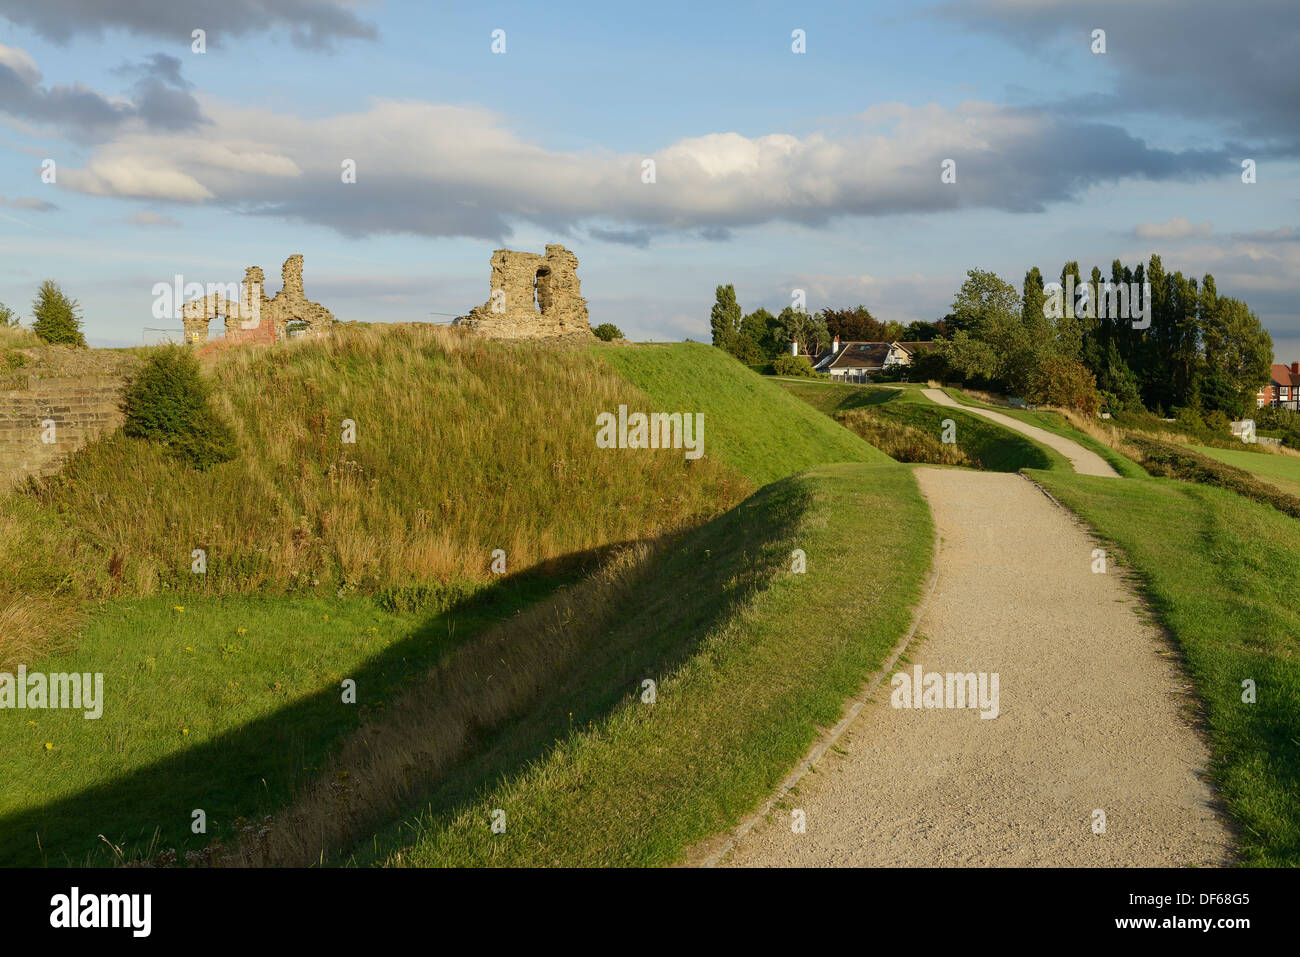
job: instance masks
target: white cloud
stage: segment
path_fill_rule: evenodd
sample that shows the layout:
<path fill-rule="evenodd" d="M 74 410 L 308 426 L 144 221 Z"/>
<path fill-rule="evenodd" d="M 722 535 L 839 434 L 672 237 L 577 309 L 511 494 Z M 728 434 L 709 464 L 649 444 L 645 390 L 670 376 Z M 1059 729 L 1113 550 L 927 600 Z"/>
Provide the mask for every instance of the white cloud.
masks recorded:
<path fill-rule="evenodd" d="M 1195 224 L 1183 217 L 1177 216 L 1161 223 L 1143 223 L 1136 226 L 1135 233 L 1138 239 L 1173 240 L 1208 237 L 1213 231 L 1212 224 L 1208 221 Z"/>
<path fill-rule="evenodd" d="M 196 130 L 165 132 L 125 130 L 93 151 L 84 169 L 60 170 L 60 185 L 95 195 L 219 204 L 244 211 L 331 226 L 348 235 L 383 233 L 502 238 L 524 221 L 564 234 L 583 224 L 658 231 L 689 228 L 716 231 L 779 220 L 817 225 L 835 217 L 980 207 L 1032 212 L 1101 180 L 1135 176 L 1199 175 L 1221 160 L 1209 154 L 1159 152 L 1113 127 L 1065 128 L 1058 118 L 974 102 L 952 107 L 881 104 L 841 124 L 848 131 L 834 137 L 816 132 L 801 138 L 781 133 L 750 137 L 731 132 L 682 139 L 648 155 L 656 161 L 656 183 L 641 182 L 642 154 L 550 150 L 520 138 L 492 111 L 405 100 L 374 100 L 364 112 L 308 118 L 202 100 L 203 112 L 212 124 Z M 1095 172 L 1087 155 L 1058 151 L 1060 141 L 1104 142 L 1104 172 Z M 957 160 L 958 184 L 940 183 L 941 160 Z M 340 174 L 344 160 L 356 161 L 356 183 L 344 183 Z"/>

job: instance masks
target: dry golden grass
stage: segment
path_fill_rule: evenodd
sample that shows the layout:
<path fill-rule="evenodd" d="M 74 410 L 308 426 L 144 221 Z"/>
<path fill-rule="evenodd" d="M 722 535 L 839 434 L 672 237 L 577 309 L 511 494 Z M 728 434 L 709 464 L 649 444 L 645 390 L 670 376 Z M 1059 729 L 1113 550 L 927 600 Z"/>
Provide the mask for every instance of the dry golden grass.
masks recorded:
<path fill-rule="evenodd" d="M 688 462 L 680 450 L 603 450 L 595 447 L 595 415 L 623 404 L 646 407 L 647 398 L 585 350 L 531 344 L 507 345 L 443 327 L 409 326 L 343 326 L 332 337 L 220 352 L 207 358 L 217 409 L 236 431 L 238 458 L 201 473 L 179 465 L 159 448 L 120 433 L 86 447 L 59 475 L 21 494 L 20 528 L 0 541 L 0 563 L 19 581 L 56 579 L 68 600 L 194 591 L 211 594 L 364 593 L 428 581 L 479 581 L 488 578 L 493 549 L 504 549 L 510 573 L 613 544 L 651 539 L 729 507 L 752 490 L 752 485 L 709 458 Z M 21 525 L 40 520 L 50 540 L 39 553 L 22 547 Z M 206 551 L 207 574 L 191 572 L 193 550 Z M 25 628 L 11 639 L 32 647 L 42 639 Z M 345 419 L 355 423 L 355 444 L 342 442 Z"/>

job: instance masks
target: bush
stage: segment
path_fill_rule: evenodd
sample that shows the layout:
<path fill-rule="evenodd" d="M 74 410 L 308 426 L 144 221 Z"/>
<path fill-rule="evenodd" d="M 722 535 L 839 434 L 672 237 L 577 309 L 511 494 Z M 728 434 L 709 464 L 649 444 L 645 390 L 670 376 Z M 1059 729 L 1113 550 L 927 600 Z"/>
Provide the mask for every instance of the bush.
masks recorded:
<path fill-rule="evenodd" d="M 37 296 L 33 303 L 33 330 L 42 341 L 52 344 L 62 344 L 85 347 L 86 343 L 81 327 L 80 307 L 77 301 L 66 296 L 53 280 L 45 280 L 40 285 Z"/>
<path fill-rule="evenodd" d="M 1030 397 L 1041 404 L 1074 410 L 1089 416 L 1095 416 L 1101 408 L 1102 397 L 1096 386 L 1095 375 L 1077 360 L 1054 356 L 1044 360 L 1033 377 L 1030 393 Z"/>
<path fill-rule="evenodd" d="M 802 355 L 797 356 L 786 354 L 773 360 L 772 367 L 775 375 L 782 376 L 817 377 L 809 357 Z"/>
<path fill-rule="evenodd" d="M 210 406 L 208 385 L 201 375 L 197 359 L 186 347 L 173 345 L 160 348 L 146 360 L 126 391 L 123 402 L 124 420 L 123 433 L 163 444 L 172 454 L 199 470 L 233 459 L 236 453 L 234 437 L 228 425 L 221 421 Z"/>
<path fill-rule="evenodd" d="M 607 342 L 625 338 L 623 332 L 616 326 L 610 323 L 602 323 L 593 330 L 595 335 L 600 339 Z"/>

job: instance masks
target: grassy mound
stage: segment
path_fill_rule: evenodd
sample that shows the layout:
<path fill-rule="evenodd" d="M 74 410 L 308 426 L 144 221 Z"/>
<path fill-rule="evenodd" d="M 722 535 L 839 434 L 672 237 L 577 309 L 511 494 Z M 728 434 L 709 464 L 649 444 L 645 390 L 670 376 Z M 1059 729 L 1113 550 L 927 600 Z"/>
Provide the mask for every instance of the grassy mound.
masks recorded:
<path fill-rule="evenodd" d="M 674 862 L 694 842 L 723 830 L 760 803 L 871 673 L 905 632 L 930 559 L 933 531 L 927 509 L 907 469 L 853 464 L 821 467 L 766 487 L 736 509 L 667 543 L 623 576 L 607 602 L 576 617 L 570 652 L 542 677 L 528 709 L 482 739 L 472 758 L 437 783 L 416 814 L 405 814 L 375 836 L 360 834 L 354 860 L 392 865 L 653 865 Z M 425 744 L 457 709 L 456 701 L 416 695 L 392 707 L 393 724 L 416 729 L 397 738 Z M 507 687 L 538 666 L 530 649 L 537 630 L 508 627 L 490 636 L 498 673 Z M 337 808 L 374 804 L 338 796 L 304 808 L 306 818 L 337 817 Z M 364 782 L 396 777 L 390 769 L 363 763 L 333 770 Z M 422 767 L 422 751 L 399 750 L 381 761 Z M 791 552 L 798 547 L 807 553 L 807 573 L 792 573 Z M 492 813 L 505 811 L 506 833 L 491 832 Z M 395 733 L 381 726 L 375 740 L 390 742 Z M 654 701 L 648 700 L 646 680 L 654 681 Z M 454 674 L 430 679 L 454 684 Z"/>
<path fill-rule="evenodd" d="M 0 595 L 0 620 L 35 617 L 26 607 L 56 586 L 65 600 L 173 595 L 290 594 L 349 595 L 435 582 L 488 580 L 493 550 L 504 550 L 510 572 L 692 525 L 742 499 L 753 487 L 713 457 L 691 462 L 675 450 L 607 450 L 595 446 L 595 414 L 619 404 L 646 405 L 647 397 L 585 351 L 503 345 L 429 326 L 343 328 L 329 338 L 219 353 L 209 370 L 215 411 L 234 428 L 237 457 L 201 472 L 179 467 L 160 445 L 119 433 L 87 447 L 56 477 L 14 499 L 13 519 L 0 523 L 0 561 L 13 585 Z M 32 634 L 7 632 L 0 659 L 12 660 L 15 648 L 40 645 Z M 206 572 L 195 573 L 195 550 L 203 550 Z"/>
<path fill-rule="evenodd" d="M 645 411 L 687 411 L 704 413 L 706 456 L 717 456 L 760 486 L 812 466 L 834 462 L 886 462 L 888 458 L 865 442 L 789 397 L 773 382 L 758 375 L 718 348 L 694 343 L 595 348 L 596 354 L 649 396 L 651 404 Z"/>
<path fill-rule="evenodd" d="M 984 470 L 1013 472 L 1025 468 L 1048 468 L 1056 465 L 1053 454 L 1028 438 L 981 417 L 933 404 L 922 395 L 919 387 L 866 387 L 840 383 L 804 383 L 782 379 L 779 384 L 793 395 L 842 422 L 846 426 L 877 445 L 897 461 L 952 465 L 970 465 Z M 955 423 L 955 443 L 943 443 L 944 421 L 950 419 Z"/>

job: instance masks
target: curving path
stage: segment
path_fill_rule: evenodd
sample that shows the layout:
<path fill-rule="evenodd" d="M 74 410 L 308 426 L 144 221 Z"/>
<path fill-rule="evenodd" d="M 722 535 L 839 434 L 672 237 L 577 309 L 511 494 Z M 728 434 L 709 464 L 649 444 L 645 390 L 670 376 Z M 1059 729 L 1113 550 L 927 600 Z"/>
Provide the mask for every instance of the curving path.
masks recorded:
<path fill-rule="evenodd" d="M 956 408 L 968 413 L 979 415 L 1002 426 L 1025 435 L 1062 453 L 1070 461 L 1076 473 L 1099 476 L 1119 477 L 1117 472 L 1099 455 L 1074 441 L 1023 422 L 1010 416 L 994 411 L 960 404 L 940 389 L 927 388 L 921 391 L 926 397 L 937 404 Z"/>
<path fill-rule="evenodd" d="M 747 832 L 720 862 L 731 866 L 926 865 L 1179 866 L 1229 863 L 1231 840 L 1206 782 L 1207 748 L 1186 715 L 1192 700 L 1162 634 L 1147 621 L 1130 587 L 1113 568 L 1106 575 L 1092 572 L 1094 543 L 1079 522 L 1021 475 L 920 467 L 915 473 L 941 531 L 937 584 L 900 671 L 998 673 L 1000 714 L 983 720 L 977 710 L 891 708 L 888 677 L 837 743 L 769 817 Z M 805 811 L 806 833 L 792 833 L 792 809 Z M 1094 833 L 1095 810 L 1105 812 L 1105 833 Z"/>

